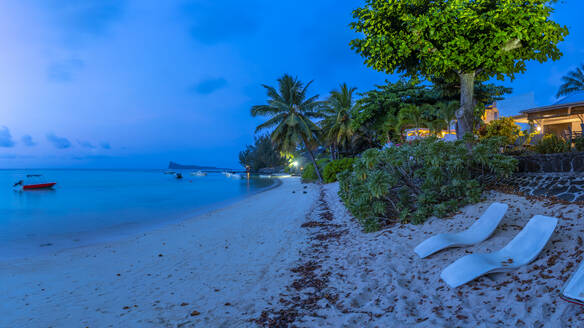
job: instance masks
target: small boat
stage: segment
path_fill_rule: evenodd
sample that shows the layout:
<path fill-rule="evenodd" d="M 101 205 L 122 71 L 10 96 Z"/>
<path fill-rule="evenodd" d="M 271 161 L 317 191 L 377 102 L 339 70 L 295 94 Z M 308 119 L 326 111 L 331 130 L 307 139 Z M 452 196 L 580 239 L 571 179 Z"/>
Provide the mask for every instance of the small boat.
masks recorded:
<path fill-rule="evenodd" d="M 182 179 L 183 177 L 181 173 L 176 173 L 175 176 L 177 179 Z"/>
<path fill-rule="evenodd" d="M 21 190 L 32 190 L 45 189 L 49 189 L 53 188 L 56 184 L 56 182 L 52 182 L 42 178 L 42 175 L 36 174 L 28 174 L 25 179 L 17 182 L 12 186 L 15 188 L 21 188 Z"/>
<path fill-rule="evenodd" d="M 232 175 L 233 174 L 229 172 L 225 172 L 225 176 L 227 177 L 231 177 Z"/>
<path fill-rule="evenodd" d="M 242 179 L 242 176 L 239 174 L 234 174 L 236 173 L 232 174 L 231 173 L 231 177 L 235 179 Z"/>
<path fill-rule="evenodd" d="M 191 172 L 191 175 L 198 176 L 207 176 L 207 173 L 206 172 L 198 171 L 196 172 Z"/>

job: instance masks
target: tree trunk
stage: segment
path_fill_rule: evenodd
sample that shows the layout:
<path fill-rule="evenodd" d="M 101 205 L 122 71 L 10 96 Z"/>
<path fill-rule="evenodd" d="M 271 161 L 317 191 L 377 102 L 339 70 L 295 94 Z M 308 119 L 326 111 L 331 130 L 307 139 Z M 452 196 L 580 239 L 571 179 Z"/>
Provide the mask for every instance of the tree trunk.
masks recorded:
<path fill-rule="evenodd" d="M 462 139 L 466 133 L 473 133 L 474 121 L 474 89 L 475 71 L 470 73 L 463 73 L 459 74 L 460 80 L 460 90 L 461 94 L 460 101 L 460 108 L 456 111 L 457 125 L 457 138 Z"/>
<path fill-rule="evenodd" d="M 309 155 L 314 167 L 320 183 L 322 183 L 323 182 L 320 171 L 317 164 L 311 149 L 309 147 L 307 141 L 306 143 L 306 139 L 303 138 L 304 144 L 309 154 Z"/>
<path fill-rule="evenodd" d="M 334 156 L 334 146 L 331 144 L 329 148 L 330 153 L 331 161 L 335 159 Z"/>

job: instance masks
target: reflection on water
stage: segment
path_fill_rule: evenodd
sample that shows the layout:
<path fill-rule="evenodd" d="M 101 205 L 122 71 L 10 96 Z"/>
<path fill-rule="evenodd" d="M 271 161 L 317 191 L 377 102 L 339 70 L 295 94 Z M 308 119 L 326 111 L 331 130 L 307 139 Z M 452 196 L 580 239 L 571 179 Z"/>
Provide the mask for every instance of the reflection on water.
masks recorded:
<path fill-rule="evenodd" d="M 0 170 L 0 247 L 5 248 L 8 242 L 32 240 L 36 242 L 66 236 L 70 239 L 75 239 L 75 235 L 88 232 L 93 233 L 130 225 L 158 224 L 191 216 L 197 211 L 215 204 L 235 199 L 257 191 L 270 185 L 273 181 L 269 179 L 231 179 L 219 174 L 210 174 L 204 177 L 191 176 L 188 172 L 184 172 L 181 180 L 157 170 L 142 171 L 86 170 Z M 55 190 L 41 190 L 18 192 L 13 191 L 12 184 L 29 173 L 40 173 L 49 179 L 57 182 Z"/>

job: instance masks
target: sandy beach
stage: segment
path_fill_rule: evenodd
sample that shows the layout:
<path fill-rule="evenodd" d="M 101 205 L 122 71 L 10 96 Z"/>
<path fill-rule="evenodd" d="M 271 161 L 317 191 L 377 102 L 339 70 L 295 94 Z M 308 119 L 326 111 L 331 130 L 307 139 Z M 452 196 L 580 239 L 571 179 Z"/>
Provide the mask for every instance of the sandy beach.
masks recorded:
<path fill-rule="evenodd" d="M 264 314 L 266 326 L 287 326 L 282 323 L 292 318 L 297 327 L 570 327 L 581 327 L 584 319 L 584 310 L 580 307 L 560 300 L 559 292 L 565 282 L 582 260 L 583 210 L 581 206 L 560 204 L 541 199 L 528 199 L 519 196 L 492 191 L 484 193 L 485 201 L 462 209 L 460 213 L 449 219 L 434 218 L 423 225 L 399 225 L 366 235 L 340 202 L 337 195 L 338 184 L 324 185 L 318 209 L 311 216 L 310 250 L 301 263 L 297 263 L 297 281 L 304 282 L 303 286 L 291 284 L 283 294 L 283 302 Z M 534 262 L 510 273 L 494 274 L 480 278 L 456 289 L 449 288 L 439 277 L 441 270 L 458 258 L 470 253 L 491 252 L 501 248 L 514 237 L 535 213 L 558 217 L 560 221 L 549 243 Z M 491 238 L 473 247 L 448 249 L 421 260 L 412 249 L 432 234 L 464 230 L 494 201 L 508 203 L 510 208 L 500 225 Z"/>
<path fill-rule="evenodd" d="M 302 185 L 298 178 L 283 179 L 282 186 L 252 196 L 224 208 L 178 224 L 168 226 L 117 242 L 72 249 L 48 255 L 0 263 L 0 278 L 2 289 L 0 296 L 0 327 L 235 327 L 256 326 L 248 320 L 270 304 L 278 295 L 281 286 L 285 286 L 291 278 L 289 268 L 296 259 L 306 237 L 306 231 L 300 227 L 317 199 L 317 187 L 313 185 Z"/>
<path fill-rule="evenodd" d="M 0 327 L 353 327 L 579 327 L 584 317 L 584 309 L 560 300 L 557 293 L 582 259 L 583 208 L 578 206 L 490 191 L 484 193 L 485 201 L 465 208 L 450 219 L 431 218 L 425 225 L 397 225 L 375 233 L 365 234 L 337 197 L 338 185 L 303 184 L 297 179 L 283 179 L 282 185 L 203 216 L 117 242 L 68 250 L 50 255 L 0 264 L 0 276 L 3 286 Z M 513 272 L 486 276 L 455 289 L 449 288 L 439 277 L 441 270 L 458 258 L 470 253 L 495 251 L 512 239 L 535 213 L 558 217 L 560 222 L 548 245 L 534 262 Z M 509 211 L 492 237 L 479 245 L 442 251 L 425 259 L 418 258 L 413 249 L 419 242 L 436 233 L 461 230 L 472 224 L 493 200 L 511 205 Z"/>

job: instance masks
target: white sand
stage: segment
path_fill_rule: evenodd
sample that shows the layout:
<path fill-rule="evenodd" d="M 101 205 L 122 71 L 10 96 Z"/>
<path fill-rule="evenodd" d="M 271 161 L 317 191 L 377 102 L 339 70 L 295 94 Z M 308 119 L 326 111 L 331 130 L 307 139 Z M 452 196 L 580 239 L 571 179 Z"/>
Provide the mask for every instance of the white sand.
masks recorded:
<path fill-rule="evenodd" d="M 327 256 L 321 256 L 319 272 L 333 272 L 324 293 L 341 296 L 337 302 L 320 301 L 318 311 L 304 311 L 304 317 L 297 320 L 299 326 L 320 327 L 467 327 L 584 327 L 584 310 L 578 306 L 563 302 L 558 296 L 563 284 L 582 260 L 584 231 L 584 212 L 582 206 L 556 204 L 539 200 L 529 200 L 518 196 L 492 192 L 485 193 L 489 201 L 466 207 L 452 219 L 434 219 L 421 226 L 396 226 L 377 233 L 365 234 L 336 197 L 337 184 L 325 186 L 327 203 L 335 217 L 332 222 L 342 225 L 338 229 L 348 229 L 347 233 L 329 245 Z M 512 239 L 534 214 L 554 216 L 561 219 L 548 245 L 534 262 L 511 273 L 496 274 L 481 278 L 456 289 L 450 289 L 439 277 L 441 270 L 458 258 L 470 253 L 496 251 Z M 510 204 L 509 211 L 492 237 L 478 246 L 446 250 L 424 259 L 418 258 L 412 248 L 432 234 L 465 229 L 476 219 L 493 200 Z"/>
<path fill-rule="evenodd" d="M 282 186 L 204 216 L 120 242 L 65 251 L 54 255 L 0 264 L 1 303 L 0 327 L 255 327 L 250 319 L 258 319 L 264 309 L 264 323 L 280 315 L 280 327 L 286 327 L 289 318 L 300 327 L 583 327 L 584 309 L 562 301 L 558 297 L 559 290 L 581 261 L 584 250 L 584 212 L 581 206 L 557 204 L 494 192 L 486 193 L 488 201 L 466 207 L 452 219 L 433 219 L 421 226 L 405 225 L 395 226 L 377 233 L 366 234 L 348 213 L 336 195 L 338 184 L 323 186 L 325 202 L 318 201 L 321 186 L 307 185 L 307 195 L 298 180 L 289 179 Z M 441 270 L 458 258 L 470 253 L 496 251 L 512 239 L 534 214 L 555 216 L 561 219 L 550 242 L 534 262 L 511 273 L 490 275 L 451 290 L 439 277 Z M 461 230 L 469 226 L 493 200 L 510 204 L 510 209 L 499 227 L 491 238 L 477 246 L 445 250 L 426 259 L 419 259 L 412 250 L 419 242 L 436 233 Z M 300 228 L 301 223 L 309 221 L 325 225 Z"/>
<path fill-rule="evenodd" d="M 220 210 L 177 224 L 168 226 L 120 241 L 68 250 L 51 255 L 0 263 L 0 327 L 230 327 L 255 326 L 247 320 L 256 316 L 277 297 L 281 287 L 289 283 L 291 274 L 289 268 L 296 259 L 306 237 L 306 230 L 299 227 L 317 200 L 317 187 L 309 184 L 305 190 L 298 179 L 283 179 L 282 186 L 250 197 Z M 200 315 L 190 316 L 196 310 Z"/>

